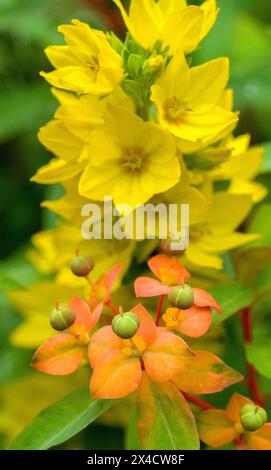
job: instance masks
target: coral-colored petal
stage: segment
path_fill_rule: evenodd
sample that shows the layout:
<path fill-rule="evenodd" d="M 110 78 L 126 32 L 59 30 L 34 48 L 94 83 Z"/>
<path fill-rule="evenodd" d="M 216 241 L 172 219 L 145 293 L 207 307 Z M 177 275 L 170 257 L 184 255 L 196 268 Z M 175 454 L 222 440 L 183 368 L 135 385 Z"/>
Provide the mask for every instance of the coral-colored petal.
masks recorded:
<path fill-rule="evenodd" d="M 199 414 L 197 421 L 197 425 L 200 437 L 203 442 L 213 448 L 218 448 L 223 446 L 233 441 L 237 437 L 237 433 L 232 422 L 226 417 L 225 411 L 221 410 L 206 410 Z"/>
<path fill-rule="evenodd" d="M 157 328 L 156 339 L 146 350 L 143 355 L 143 360 L 146 372 L 150 379 L 159 382 L 170 380 L 177 374 L 182 366 L 182 362 L 185 358 L 193 356 L 193 354 L 190 350 L 185 342 L 179 337 L 165 328 L 161 328 Z"/>
<path fill-rule="evenodd" d="M 61 334 L 54 336 L 40 346 L 34 355 L 32 361 L 32 367 L 42 372 L 52 375 L 67 375 L 73 373 L 79 366 L 83 358 L 83 348 L 79 346 L 77 341 L 71 334 Z"/>
<path fill-rule="evenodd" d="M 98 363 L 94 370 L 90 383 L 90 392 L 92 397 L 103 399 L 112 399 L 121 398 L 126 396 L 137 389 L 141 380 L 142 372 L 140 362 L 138 358 L 126 356 L 120 352 L 116 351 L 109 355 L 102 361 Z"/>
<path fill-rule="evenodd" d="M 76 319 L 72 326 L 70 328 L 71 333 L 72 331 L 76 332 L 77 327 L 80 326 L 85 326 L 86 333 L 87 332 L 88 332 L 93 328 L 95 320 L 92 317 L 91 311 L 89 305 L 83 300 L 79 297 L 75 296 L 76 297 L 73 297 L 69 305 L 70 309 L 74 311 L 76 315 Z"/>
<path fill-rule="evenodd" d="M 180 372 L 174 379 L 174 381 L 180 390 L 192 394 L 205 394 L 218 392 L 231 385 L 242 380 L 242 376 L 237 372 L 228 366 L 215 355 L 206 351 L 195 351 L 196 355 L 183 363 L 183 366 Z"/>
<path fill-rule="evenodd" d="M 169 286 L 181 284 L 181 283 L 186 281 L 190 276 L 189 272 L 184 268 L 180 261 L 176 258 L 160 254 L 162 255 L 157 255 L 153 257 L 148 261 L 148 265 L 151 270 L 158 278 L 162 283 Z"/>
<path fill-rule="evenodd" d="M 114 266 L 112 270 L 106 275 L 104 280 L 106 288 L 107 293 L 107 297 L 109 300 L 110 296 L 110 293 L 114 283 L 118 276 L 123 266 L 121 263 L 118 263 L 118 264 Z"/>
<path fill-rule="evenodd" d="M 138 306 L 133 307 L 131 311 L 136 314 L 140 321 L 140 326 L 136 334 L 143 337 L 144 341 L 148 344 L 152 343 L 154 341 L 156 334 L 156 327 L 154 322 L 151 316 L 144 307 L 140 304 L 136 305 Z"/>
<path fill-rule="evenodd" d="M 255 432 L 248 433 L 247 436 L 247 440 L 246 442 L 248 450 L 271 450 L 271 423 L 266 423 L 261 429 Z"/>
<path fill-rule="evenodd" d="M 219 312 L 220 313 L 222 313 L 222 310 L 210 293 L 202 289 L 196 288 L 193 289 L 194 295 L 194 304 L 199 307 L 209 307 L 213 308 Z"/>
<path fill-rule="evenodd" d="M 169 293 L 170 288 L 167 286 L 163 285 L 160 281 L 146 277 L 140 277 L 135 280 L 134 286 L 136 297 L 150 297 L 164 295 Z"/>
<path fill-rule="evenodd" d="M 179 327 L 176 329 L 183 334 L 190 337 L 197 338 L 203 336 L 209 329 L 212 322 L 212 314 L 210 308 L 202 308 L 194 306 L 193 307 L 182 312 L 185 316 L 184 321 L 180 322 Z"/>
<path fill-rule="evenodd" d="M 97 363 L 102 361 L 107 355 L 113 351 L 120 351 L 123 347 L 123 340 L 116 335 L 113 331 L 111 326 L 105 326 L 97 331 L 92 337 L 88 349 L 88 353 L 89 361 L 92 367 L 96 367 Z"/>
<path fill-rule="evenodd" d="M 240 421 L 240 411 L 243 406 L 247 404 L 251 404 L 254 402 L 248 398 L 237 393 L 234 393 L 228 403 L 225 411 L 228 418 L 230 420 L 236 423 Z"/>

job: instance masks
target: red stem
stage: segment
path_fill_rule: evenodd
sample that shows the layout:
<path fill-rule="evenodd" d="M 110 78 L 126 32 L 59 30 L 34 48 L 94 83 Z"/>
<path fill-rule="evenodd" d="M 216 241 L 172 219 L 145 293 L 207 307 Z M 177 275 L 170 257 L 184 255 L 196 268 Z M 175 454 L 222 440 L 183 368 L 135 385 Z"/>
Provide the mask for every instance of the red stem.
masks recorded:
<path fill-rule="evenodd" d="M 265 402 L 264 398 L 261 395 L 257 380 L 257 373 L 253 365 L 247 363 L 247 370 L 248 374 L 247 379 L 247 384 L 252 396 L 253 400 L 260 406 L 264 406 Z M 243 335 L 245 343 L 250 343 L 253 341 L 252 330 L 251 318 L 250 313 L 250 307 L 244 309 L 241 313 L 241 318 L 243 330 Z"/>
<path fill-rule="evenodd" d="M 156 313 L 155 323 L 157 327 L 159 324 L 160 317 L 161 313 L 164 300 L 165 296 L 166 295 L 161 295 L 159 301 Z"/>
<path fill-rule="evenodd" d="M 117 11 L 112 10 L 110 6 L 107 4 L 106 0 L 86 0 L 90 8 L 95 9 L 100 15 L 106 25 L 111 28 L 117 33 L 121 35 L 123 35 L 124 30 L 122 21 L 119 12 Z"/>
<path fill-rule="evenodd" d="M 107 306 L 112 310 L 115 315 L 118 315 L 119 311 L 118 313 L 118 310 L 112 302 L 110 298 L 106 303 Z"/>
<path fill-rule="evenodd" d="M 205 410 L 215 409 L 214 408 L 211 404 L 204 400 L 198 397 L 182 392 L 187 401 L 196 405 L 202 409 Z"/>

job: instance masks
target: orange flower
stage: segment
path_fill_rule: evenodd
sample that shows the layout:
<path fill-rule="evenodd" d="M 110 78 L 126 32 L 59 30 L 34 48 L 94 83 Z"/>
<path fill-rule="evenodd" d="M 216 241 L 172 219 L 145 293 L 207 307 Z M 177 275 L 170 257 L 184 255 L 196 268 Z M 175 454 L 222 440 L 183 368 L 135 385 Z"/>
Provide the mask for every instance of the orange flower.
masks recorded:
<path fill-rule="evenodd" d="M 166 324 L 167 328 L 174 330 L 191 337 L 199 337 L 203 335 L 208 331 L 212 321 L 212 314 L 211 307 L 221 313 L 221 309 L 215 300 L 207 291 L 197 288 L 193 288 L 194 298 L 194 304 L 190 309 L 184 310 L 176 308 L 168 308 L 162 318 Z M 148 266 L 156 277 L 158 277 L 159 281 L 148 277 L 139 277 L 134 283 L 135 291 L 137 297 L 149 297 L 165 295 L 169 293 L 171 286 L 183 285 L 190 276 L 189 272 L 184 268 L 178 259 L 165 255 L 156 255 L 148 261 Z"/>
<path fill-rule="evenodd" d="M 84 356 L 84 353 L 90 341 L 90 336 L 89 334 L 99 321 L 103 306 L 102 302 L 98 305 L 95 310 L 91 312 L 89 305 L 78 297 L 73 297 L 69 305 L 70 309 L 74 311 L 76 315 L 75 323 L 67 330 L 68 332 L 55 335 L 40 346 L 34 355 L 32 361 L 32 366 L 39 371 L 52 375 L 67 375 L 72 373 L 79 368 Z"/>
<path fill-rule="evenodd" d="M 135 336 L 128 340 L 123 340 L 114 333 L 110 325 L 102 328 L 94 334 L 89 345 L 89 361 L 94 370 L 90 384 L 90 391 L 92 396 L 98 398 L 121 398 L 135 391 L 140 386 L 143 369 L 150 380 L 156 382 L 164 382 L 173 381 L 180 391 L 191 393 L 211 393 L 219 391 L 243 378 L 232 369 L 226 366 L 219 358 L 208 352 L 193 352 L 181 338 L 164 328 L 156 326 L 148 312 L 139 304 L 131 310 L 139 317 L 140 326 Z"/>
<path fill-rule="evenodd" d="M 95 284 L 92 284 L 91 289 L 89 296 L 89 304 L 91 308 L 95 307 L 101 302 L 106 304 L 110 303 L 111 299 L 111 292 L 113 285 L 115 282 L 119 273 L 122 268 L 122 264 L 120 263 L 115 265 L 109 273 L 100 277 Z"/>
<path fill-rule="evenodd" d="M 138 305 L 131 310 L 138 316 L 140 322 L 140 326 L 135 336 L 128 340 L 124 340 L 118 337 L 113 331 L 111 326 L 105 326 L 95 333 L 89 346 L 89 361 L 94 370 L 90 384 L 91 396 L 99 398 L 120 398 L 125 396 L 136 390 L 139 386 L 142 379 L 142 370 L 144 370 L 149 378 L 154 381 L 161 382 L 172 380 L 181 369 L 185 361 L 194 356 L 192 352 L 181 338 L 164 328 L 156 327 L 151 317 L 142 305 Z"/>
<path fill-rule="evenodd" d="M 252 432 L 245 431 L 242 426 L 240 420 L 240 412 L 243 406 L 249 404 L 253 404 L 253 402 L 248 398 L 237 393 L 235 393 L 230 400 L 225 410 L 221 410 L 215 409 L 204 411 L 199 415 L 198 422 L 198 428 L 201 440 L 211 447 L 218 448 L 230 443 L 241 436 L 247 450 L 271 450 L 271 423 L 264 424 L 259 430 Z"/>

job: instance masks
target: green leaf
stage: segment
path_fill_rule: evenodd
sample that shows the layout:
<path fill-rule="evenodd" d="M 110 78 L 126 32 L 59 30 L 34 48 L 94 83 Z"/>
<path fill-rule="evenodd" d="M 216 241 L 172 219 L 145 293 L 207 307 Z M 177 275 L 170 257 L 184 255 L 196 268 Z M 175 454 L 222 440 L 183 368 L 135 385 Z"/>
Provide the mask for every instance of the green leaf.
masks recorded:
<path fill-rule="evenodd" d="M 55 101 L 51 95 L 46 84 L 40 81 L 37 85 L 28 86 L 24 86 L 3 91 L 0 96 L 1 105 L 0 128 L 0 141 L 7 140 L 15 135 L 36 129 L 39 125 L 48 119 L 48 116 L 55 110 Z M 24 108 L 24 113 L 20 112 Z"/>
<path fill-rule="evenodd" d="M 139 439 L 137 433 L 137 413 L 135 408 L 131 414 L 130 420 L 128 426 L 126 430 L 125 439 L 125 449 L 128 450 L 142 450 Z"/>
<path fill-rule="evenodd" d="M 271 171 L 271 142 L 269 143 L 263 144 L 262 146 L 264 149 L 264 158 L 260 171 L 261 174 L 270 173 Z"/>
<path fill-rule="evenodd" d="M 194 418 L 192 413 L 186 401 L 175 385 L 169 382 L 159 383 L 150 381 L 145 374 L 140 386 L 138 397 L 138 421 L 137 425 L 138 433 L 143 449 L 162 450 L 195 450 L 199 448 L 199 440 Z"/>
<path fill-rule="evenodd" d="M 0 272 L 0 292 L 4 292 L 9 291 L 21 289 L 23 286 L 15 280 L 7 276 L 3 273 Z"/>
<path fill-rule="evenodd" d="M 44 410 L 27 426 L 11 445 L 10 449 L 17 450 L 44 450 L 60 444 L 78 433 L 96 419 L 100 415 L 117 403 L 117 400 L 102 400 L 90 398 L 88 385 L 84 385 L 54 404 Z"/>
<path fill-rule="evenodd" d="M 271 225 L 267 222 L 271 220 L 271 204 L 262 204 L 257 212 L 253 218 L 252 222 L 249 228 L 249 233 L 258 233 L 261 237 L 260 239 L 250 243 L 255 246 L 270 246 L 271 242 Z"/>
<path fill-rule="evenodd" d="M 209 290 L 222 309 L 222 314 L 215 312 L 213 314 L 213 320 L 212 329 L 216 327 L 224 321 L 242 309 L 250 305 L 254 298 L 254 293 L 252 289 L 247 285 L 237 282 L 233 282 L 231 283 L 218 285 Z"/>
<path fill-rule="evenodd" d="M 271 379 L 271 340 L 266 339 L 265 341 L 261 340 L 260 342 L 256 342 L 252 344 L 246 344 L 245 348 L 246 350 L 246 354 L 248 362 L 253 365 L 260 374 L 269 379 Z"/>

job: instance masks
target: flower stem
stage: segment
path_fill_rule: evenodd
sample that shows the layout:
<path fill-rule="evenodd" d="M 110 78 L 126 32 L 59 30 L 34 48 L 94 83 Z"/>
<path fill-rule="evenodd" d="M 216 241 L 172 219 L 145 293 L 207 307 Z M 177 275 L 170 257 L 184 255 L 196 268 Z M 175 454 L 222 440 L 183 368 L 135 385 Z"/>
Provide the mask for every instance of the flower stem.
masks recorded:
<path fill-rule="evenodd" d="M 206 401 L 198 397 L 182 392 L 186 400 L 204 410 L 207 410 L 214 409 L 213 405 L 212 405 Z"/>
<path fill-rule="evenodd" d="M 112 302 L 110 298 L 106 303 L 107 306 L 112 310 L 115 315 L 118 315 L 119 311 L 118 313 L 118 310 Z"/>
<path fill-rule="evenodd" d="M 155 323 L 157 327 L 159 324 L 160 317 L 161 313 L 164 300 L 165 296 L 166 295 L 161 295 L 159 301 L 156 313 Z"/>
<path fill-rule="evenodd" d="M 255 402 L 256 403 L 261 406 L 264 406 L 265 402 L 264 398 L 261 395 L 257 380 L 257 372 L 252 364 L 247 363 L 247 384 L 250 391 L 252 397 Z M 244 343 L 250 343 L 253 341 L 252 332 L 252 326 L 251 322 L 250 307 L 244 309 L 241 313 L 241 319 L 243 331 Z"/>

